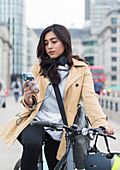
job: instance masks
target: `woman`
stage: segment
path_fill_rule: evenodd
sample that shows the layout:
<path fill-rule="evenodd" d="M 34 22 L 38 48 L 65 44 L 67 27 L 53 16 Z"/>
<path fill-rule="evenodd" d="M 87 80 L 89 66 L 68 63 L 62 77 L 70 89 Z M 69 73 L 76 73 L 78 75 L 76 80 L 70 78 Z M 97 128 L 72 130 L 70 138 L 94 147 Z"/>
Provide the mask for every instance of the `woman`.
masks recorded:
<path fill-rule="evenodd" d="M 28 80 L 24 84 L 24 99 L 21 101 L 25 107 L 25 110 L 16 117 L 9 121 L 4 127 L 0 129 L 0 133 L 2 137 L 8 146 L 12 145 L 16 138 L 21 142 L 23 146 L 22 163 L 22 170 L 27 170 L 25 169 L 33 170 L 37 170 L 37 160 L 41 150 L 41 146 L 46 137 L 48 139 L 45 143 L 45 153 L 48 165 L 50 170 L 52 170 L 55 166 L 58 161 L 63 155 L 65 151 L 65 143 L 64 136 L 62 136 L 62 132 L 53 132 L 49 130 L 44 129 L 40 127 L 32 127 L 28 124 L 34 119 L 39 120 L 46 120 L 58 123 L 62 123 L 62 119 L 59 110 L 55 96 L 54 91 L 51 84 L 59 84 L 59 86 L 64 104 L 65 108 L 68 125 L 72 125 L 74 121 L 75 115 L 77 112 L 77 106 L 82 95 L 86 112 L 93 127 L 104 126 L 109 134 L 113 134 L 113 128 L 108 124 L 106 116 L 103 112 L 99 104 L 98 98 L 95 92 L 91 74 L 87 64 L 85 61 L 77 56 L 72 56 L 71 41 L 70 35 L 68 31 L 64 26 L 55 24 L 48 27 L 42 32 L 38 45 L 37 50 L 37 56 L 40 61 L 34 64 L 31 70 L 38 84 L 40 89 L 39 93 L 34 92 L 38 88 L 32 89 L 31 88 L 34 84 L 34 82 L 27 87 Z M 7 128 L 9 125 L 9 129 Z"/>

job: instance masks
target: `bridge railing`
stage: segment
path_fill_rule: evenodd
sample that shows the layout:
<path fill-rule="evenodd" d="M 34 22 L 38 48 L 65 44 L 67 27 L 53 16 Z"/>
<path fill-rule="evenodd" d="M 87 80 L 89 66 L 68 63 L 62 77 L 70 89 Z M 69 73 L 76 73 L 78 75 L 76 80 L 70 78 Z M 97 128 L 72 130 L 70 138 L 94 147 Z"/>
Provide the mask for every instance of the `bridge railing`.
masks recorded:
<path fill-rule="evenodd" d="M 107 96 L 99 95 L 99 101 L 103 109 L 104 113 L 108 115 L 108 117 L 110 117 L 116 120 L 120 120 L 120 97 Z"/>

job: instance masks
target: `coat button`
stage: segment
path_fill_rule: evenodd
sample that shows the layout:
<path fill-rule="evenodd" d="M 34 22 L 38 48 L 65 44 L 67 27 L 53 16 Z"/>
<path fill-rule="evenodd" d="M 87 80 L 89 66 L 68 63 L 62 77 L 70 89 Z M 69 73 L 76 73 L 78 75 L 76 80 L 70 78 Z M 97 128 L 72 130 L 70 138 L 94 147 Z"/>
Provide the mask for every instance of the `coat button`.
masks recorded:
<path fill-rule="evenodd" d="M 77 87 L 80 85 L 77 83 L 76 86 Z"/>

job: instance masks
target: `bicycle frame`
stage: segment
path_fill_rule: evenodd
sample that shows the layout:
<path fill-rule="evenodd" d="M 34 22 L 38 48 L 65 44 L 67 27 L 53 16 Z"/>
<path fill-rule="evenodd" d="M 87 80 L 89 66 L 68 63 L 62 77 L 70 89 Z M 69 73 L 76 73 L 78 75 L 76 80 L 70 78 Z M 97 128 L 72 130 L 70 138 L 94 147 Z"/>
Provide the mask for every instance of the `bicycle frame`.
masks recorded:
<path fill-rule="evenodd" d="M 59 170 L 64 166 L 65 166 L 64 169 L 65 170 L 71 170 L 69 169 L 73 170 L 74 168 L 73 152 L 72 148 L 72 144 L 70 140 L 67 136 L 66 134 L 66 152 L 65 153 L 58 163 L 54 169 L 55 170 Z"/>
<path fill-rule="evenodd" d="M 40 155 L 39 155 L 37 167 L 38 167 L 38 170 L 43 170 L 43 164 L 42 151 Z"/>

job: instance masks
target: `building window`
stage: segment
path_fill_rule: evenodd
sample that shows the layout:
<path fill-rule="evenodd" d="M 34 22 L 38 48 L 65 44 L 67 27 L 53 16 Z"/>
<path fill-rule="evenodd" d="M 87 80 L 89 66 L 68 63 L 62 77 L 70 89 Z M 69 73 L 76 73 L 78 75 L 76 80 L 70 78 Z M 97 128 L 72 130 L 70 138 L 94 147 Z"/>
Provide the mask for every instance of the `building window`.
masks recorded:
<path fill-rule="evenodd" d="M 111 80 L 117 80 L 117 76 L 116 75 L 112 75 L 111 78 Z"/>
<path fill-rule="evenodd" d="M 88 53 L 95 53 L 95 49 L 87 49 L 83 52 Z"/>
<path fill-rule="evenodd" d="M 113 34 L 117 33 L 117 29 L 116 28 L 112 28 L 112 32 Z"/>
<path fill-rule="evenodd" d="M 112 52 L 117 52 L 117 48 L 115 47 L 113 47 L 111 48 Z"/>
<path fill-rule="evenodd" d="M 112 24 L 117 24 L 117 18 L 112 18 L 111 21 Z"/>
<path fill-rule="evenodd" d="M 88 46 L 97 46 L 98 44 L 98 42 L 96 41 L 87 41 L 89 42 L 84 42 L 83 45 Z"/>
<path fill-rule="evenodd" d="M 116 66 L 112 66 L 111 69 L 113 71 L 117 71 L 117 67 Z"/>
<path fill-rule="evenodd" d="M 117 57 L 112 57 L 112 61 L 117 61 Z"/>
<path fill-rule="evenodd" d="M 116 42 L 118 40 L 116 39 L 118 38 L 115 37 L 111 38 L 111 40 L 112 42 Z"/>
<path fill-rule="evenodd" d="M 84 57 L 84 58 L 90 65 L 94 65 L 94 58 L 95 57 L 91 56 L 86 57 L 88 56 Z"/>

